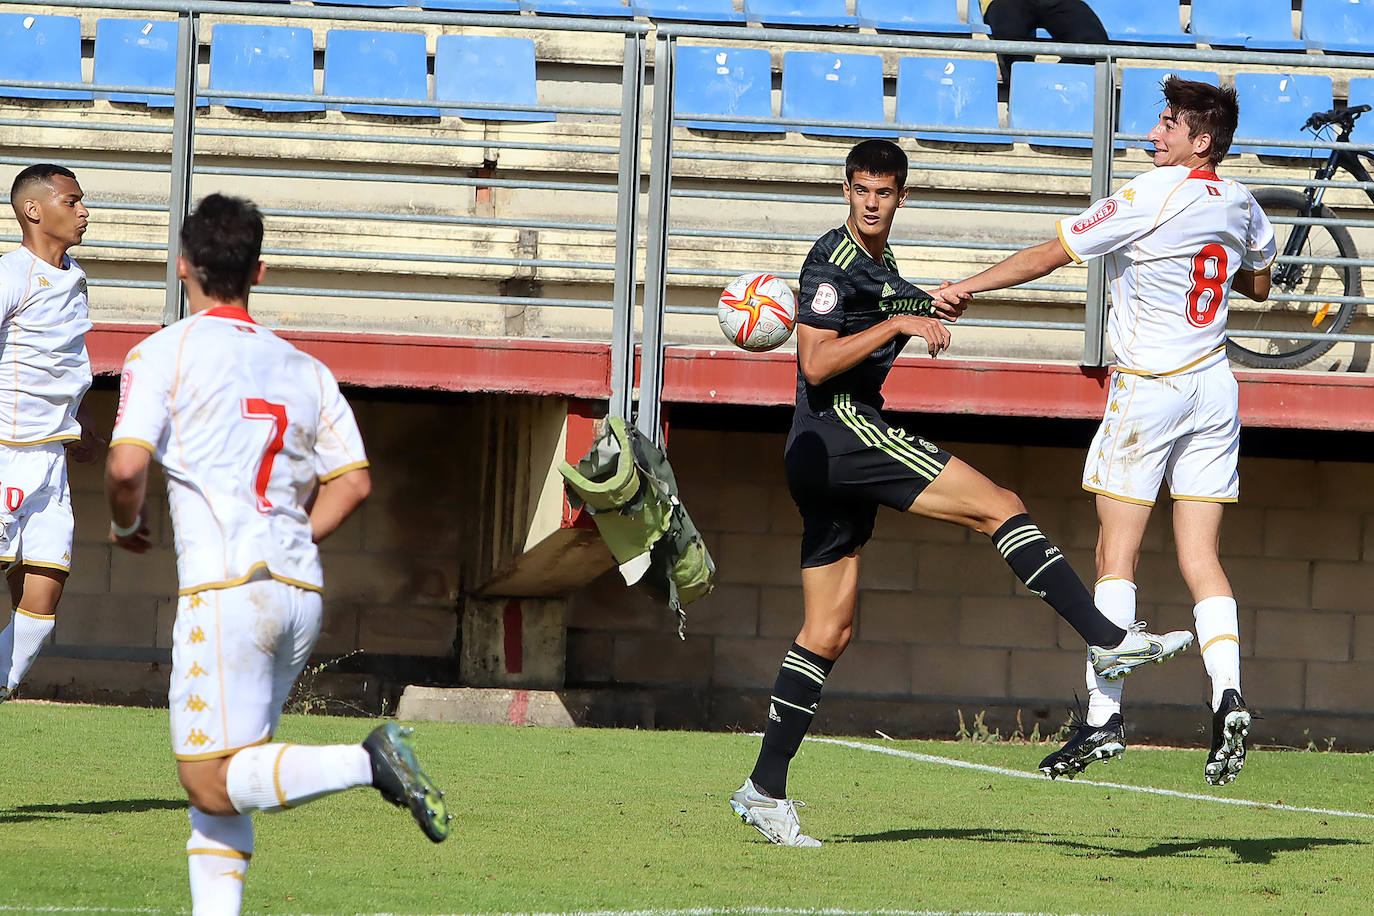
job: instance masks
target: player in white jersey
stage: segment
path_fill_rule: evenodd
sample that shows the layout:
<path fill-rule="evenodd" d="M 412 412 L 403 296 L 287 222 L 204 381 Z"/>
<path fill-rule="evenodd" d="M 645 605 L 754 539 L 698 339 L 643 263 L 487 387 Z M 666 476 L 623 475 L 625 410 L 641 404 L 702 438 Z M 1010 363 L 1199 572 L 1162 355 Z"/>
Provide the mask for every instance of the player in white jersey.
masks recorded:
<path fill-rule="evenodd" d="M 66 465 L 67 453 L 82 463 L 97 460 L 100 441 L 82 403 L 92 378 L 84 337 L 89 328 L 86 274 L 67 252 L 82 241 L 89 215 L 75 174 L 59 165 L 39 164 L 22 170 L 12 183 L 11 203 L 22 230 L 22 246 L 0 258 L 0 554 L 14 606 L 13 618 L 0 633 L 0 703 L 9 697 L 28 671 L 55 625 L 56 609 L 70 569 L 73 521 Z"/>
<path fill-rule="evenodd" d="M 187 847 L 194 914 L 238 914 L 253 841 L 251 811 L 281 811 L 343 789 L 372 785 L 397 806 L 407 806 L 427 837 L 440 843 L 450 830 L 442 795 L 416 762 L 408 731 L 389 721 L 357 745 L 313 746 L 270 743 L 289 690 L 308 658 L 320 630 L 322 576 L 316 543 L 338 527 L 371 491 L 368 465 L 354 416 L 327 367 L 254 322 L 245 308 L 250 287 L 261 280 L 262 219 L 255 205 L 240 199 L 211 194 L 185 221 L 178 270 L 193 314 L 147 338 L 129 353 L 122 373 L 119 412 L 106 470 L 114 543 L 137 553 L 149 548 L 143 511 L 149 463 L 156 459 L 164 468 L 175 535 L 179 588 L 169 700 L 172 738 L 179 774 L 190 800 L 191 837 Z"/>
<path fill-rule="evenodd" d="M 1273 228 L 1247 188 L 1214 172 L 1229 148 L 1239 115 L 1235 91 L 1171 76 L 1163 82 L 1165 109 L 1149 134 L 1155 167 L 1082 213 L 1060 220 L 1058 238 L 1015 254 L 972 278 L 953 284 L 955 292 L 977 293 L 1038 279 L 1072 260 L 1105 255 L 1113 302 L 1108 331 L 1117 361 L 1103 419 L 1087 457 L 1082 486 L 1096 495 L 1099 529 L 1095 599 L 1100 611 L 1123 627 L 1134 624 L 1136 603 L 1135 570 L 1145 529 L 1162 480 L 1167 480 L 1174 500 L 1173 523 L 1180 569 L 1193 597 L 1196 630 L 1212 685 L 1213 737 L 1203 776 L 1214 785 L 1231 781 L 1243 765 L 1251 716 L 1240 693 L 1238 609 L 1218 556 L 1222 506 L 1238 499 L 1239 393 L 1225 356 L 1227 301 L 1231 289 L 1260 302 L 1269 296 L 1269 267 L 1276 253 Z M 1040 763 L 1048 776 L 1075 775 L 1093 761 L 1120 755 L 1125 745 L 1120 686 L 1104 679 L 1088 665 L 1089 700 L 1086 718 L 1066 745 Z"/>

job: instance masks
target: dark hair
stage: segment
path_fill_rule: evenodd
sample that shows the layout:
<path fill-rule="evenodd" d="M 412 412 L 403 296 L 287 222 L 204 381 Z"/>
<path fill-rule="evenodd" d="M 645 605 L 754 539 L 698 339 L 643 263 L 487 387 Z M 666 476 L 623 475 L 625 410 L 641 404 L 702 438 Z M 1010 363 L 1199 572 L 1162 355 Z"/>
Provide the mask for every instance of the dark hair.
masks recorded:
<path fill-rule="evenodd" d="M 213 299 L 228 301 L 246 299 L 260 256 L 264 229 L 261 215 L 255 204 L 243 198 L 212 194 L 202 199 L 193 212 L 185 218 L 180 234 L 182 256 L 189 262 L 206 294 Z"/>
<path fill-rule="evenodd" d="M 1162 83 L 1163 94 L 1175 117 L 1180 119 L 1188 126 L 1190 140 L 1204 133 L 1211 136 L 1209 156 L 1213 165 L 1220 163 L 1229 150 L 1238 122 L 1238 109 L 1237 94 L 1234 88 L 1223 88 L 1203 82 L 1184 80 L 1171 73 Z"/>
<path fill-rule="evenodd" d="M 891 175 L 895 177 L 898 188 L 905 187 L 908 171 L 908 159 L 904 151 L 893 142 L 883 139 L 868 139 L 860 142 L 853 147 L 846 158 L 845 168 L 846 182 L 852 182 L 854 174 L 861 171 L 876 175 Z"/>
<path fill-rule="evenodd" d="M 58 165 L 47 163 L 42 163 L 29 166 L 22 170 L 15 178 L 12 184 L 10 193 L 12 205 L 17 208 L 20 202 L 19 198 L 23 189 L 28 185 L 34 183 L 49 183 L 53 176 L 58 175 L 76 180 L 76 176 L 71 170 Z"/>

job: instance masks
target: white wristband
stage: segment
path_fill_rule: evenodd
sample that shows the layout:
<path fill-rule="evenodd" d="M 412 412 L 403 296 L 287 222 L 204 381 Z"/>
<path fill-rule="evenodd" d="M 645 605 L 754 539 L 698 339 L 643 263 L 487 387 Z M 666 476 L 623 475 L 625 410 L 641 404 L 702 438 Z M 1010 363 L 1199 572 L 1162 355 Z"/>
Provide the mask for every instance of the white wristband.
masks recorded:
<path fill-rule="evenodd" d="M 111 525 L 111 530 L 116 538 L 125 538 L 135 533 L 142 527 L 143 519 L 140 513 L 129 527 L 125 528 L 120 526 L 112 520 Z"/>

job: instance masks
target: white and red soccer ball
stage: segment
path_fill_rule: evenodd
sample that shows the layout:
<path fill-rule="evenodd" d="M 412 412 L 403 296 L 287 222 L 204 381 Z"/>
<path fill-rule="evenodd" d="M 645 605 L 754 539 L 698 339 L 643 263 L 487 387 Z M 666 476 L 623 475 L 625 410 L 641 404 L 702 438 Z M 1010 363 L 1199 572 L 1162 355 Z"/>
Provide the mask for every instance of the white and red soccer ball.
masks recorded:
<path fill-rule="evenodd" d="M 781 345 L 790 337 L 796 321 L 796 303 L 793 293 L 784 281 L 774 275 L 756 272 L 742 275 L 731 281 L 722 292 L 718 302 L 718 320 L 723 333 L 732 343 L 745 350 L 757 352 L 771 350 Z"/>

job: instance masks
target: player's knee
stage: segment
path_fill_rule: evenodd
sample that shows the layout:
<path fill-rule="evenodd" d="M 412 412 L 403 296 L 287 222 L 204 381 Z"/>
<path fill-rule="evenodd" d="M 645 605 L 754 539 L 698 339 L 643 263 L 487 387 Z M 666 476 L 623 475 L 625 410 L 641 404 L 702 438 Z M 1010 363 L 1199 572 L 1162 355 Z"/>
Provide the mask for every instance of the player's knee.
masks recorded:
<path fill-rule="evenodd" d="M 222 766 L 212 767 L 179 767 L 179 778 L 192 806 L 207 814 L 218 816 L 232 816 L 238 814 L 229 798 L 224 776 L 228 759 L 224 757 Z"/>

